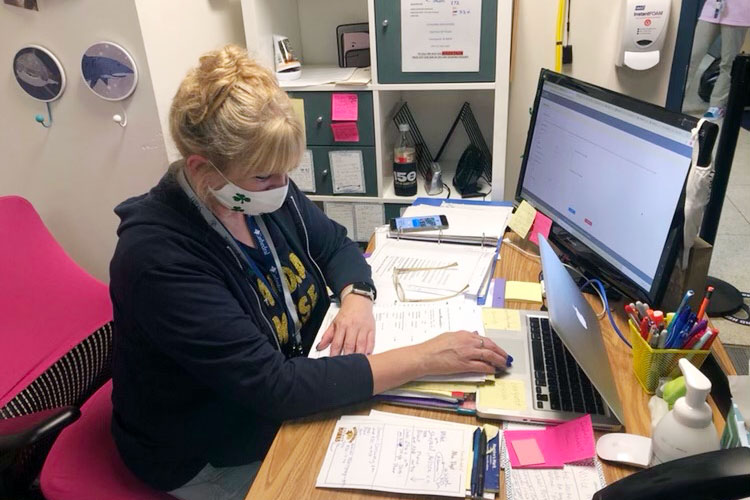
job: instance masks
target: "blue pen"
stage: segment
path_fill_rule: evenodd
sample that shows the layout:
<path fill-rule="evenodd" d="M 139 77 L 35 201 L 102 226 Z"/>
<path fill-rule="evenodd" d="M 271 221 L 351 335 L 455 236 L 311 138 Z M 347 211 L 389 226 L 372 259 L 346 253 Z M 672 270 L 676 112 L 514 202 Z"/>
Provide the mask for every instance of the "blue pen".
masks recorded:
<path fill-rule="evenodd" d="M 688 338 L 690 332 L 695 323 L 697 316 L 696 314 L 691 312 L 686 321 L 682 327 L 677 339 L 675 348 L 680 348 L 684 344 Z"/>
<path fill-rule="evenodd" d="M 671 348 L 675 343 L 677 337 L 678 337 L 690 311 L 689 309 L 683 309 L 678 315 L 676 312 L 675 316 L 669 326 L 667 339 L 665 344 L 667 348 Z"/>
<path fill-rule="evenodd" d="M 479 468 L 479 458 L 481 435 L 481 431 L 479 427 L 474 431 L 473 438 L 473 457 L 471 477 L 471 497 L 476 497 L 477 493 L 478 480 Z"/>
<path fill-rule="evenodd" d="M 671 339 L 670 348 L 676 348 L 681 338 L 682 331 L 689 318 L 691 311 L 689 307 L 685 307 L 682 311 L 679 318 L 679 323 L 675 325 L 675 329 L 673 330 Z"/>
<path fill-rule="evenodd" d="M 679 306 L 675 312 L 675 316 L 679 315 L 687 305 L 687 303 L 694 294 L 694 290 L 688 290 L 685 294 Z"/>

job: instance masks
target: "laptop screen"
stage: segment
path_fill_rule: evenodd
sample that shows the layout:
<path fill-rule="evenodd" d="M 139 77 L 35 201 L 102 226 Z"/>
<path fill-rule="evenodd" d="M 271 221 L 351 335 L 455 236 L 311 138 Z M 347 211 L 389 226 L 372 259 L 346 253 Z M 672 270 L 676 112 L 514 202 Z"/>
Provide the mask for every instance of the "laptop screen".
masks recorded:
<path fill-rule="evenodd" d="M 691 161 L 692 149 L 690 123 L 664 121 L 662 116 L 650 116 L 636 106 L 624 106 L 622 101 L 630 98 L 593 87 L 596 91 L 581 85 L 565 85 L 564 76 L 558 81 L 544 78 L 543 73 L 528 139 L 518 194 L 544 213 L 590 251 L 606 262 L 648 296 L 653 296 L 660 283 L 668 240 Z"/>

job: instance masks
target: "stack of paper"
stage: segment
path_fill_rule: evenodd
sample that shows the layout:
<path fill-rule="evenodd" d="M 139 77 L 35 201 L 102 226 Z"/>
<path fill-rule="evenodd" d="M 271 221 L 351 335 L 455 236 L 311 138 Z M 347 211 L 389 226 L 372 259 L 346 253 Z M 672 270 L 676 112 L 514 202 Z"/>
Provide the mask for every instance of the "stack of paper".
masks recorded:
<path fill-rule="evenodd" d="M 391 232 L 390 237 L 423 241 L 438 241 L 484 245 L 494 247 L 503 235 L 509 218 L 512 212 L 512 206 L 475 205 L 453 204 L 444 201 L 441 206 L 423 205 L 414 205 L 407 208 L 404 212 L 403 217 L 411 217 L 445 215 L 448 221 L 449 227 L 443 230 L 408 232 Z"/>
<path fill-rule="evenodd" d="M 345 488 L 384 491 L 399 493 L 435 495 L 450 497 L 464 498 L 470 483 L 469 479 L 472 462 L 472 437 L 475 426 L 382 412 L 372 411 L 369 416 L 343 416 L 336 424 L 316 484 L 319 488 Z M 501 434 L 495 427 L 493 434 L 488 433 L 488 458 L 484 485 L 495 486 L 499 481 L 499 468 L 496 463 Z M 486 498 L 493 498 L 495 493 L 490 493 Z"/>
<path fill-rule="evenodd" d="M 510 500 L 590 500 L 594 494 L 606 485 L 600 463 L 596 458 L 578 462 L 574 464 L 566 464 L 561 468 L 544 469 L 540 468 L 514 468 L 510 462 L 508 439 L 508 433 L 521 431 L 544 432 L 544 426 L 510 423 L 504 425 L 504 441 L 501 458 L 502 466 L 505 470 L 505 477 L 506 497 Z"/>

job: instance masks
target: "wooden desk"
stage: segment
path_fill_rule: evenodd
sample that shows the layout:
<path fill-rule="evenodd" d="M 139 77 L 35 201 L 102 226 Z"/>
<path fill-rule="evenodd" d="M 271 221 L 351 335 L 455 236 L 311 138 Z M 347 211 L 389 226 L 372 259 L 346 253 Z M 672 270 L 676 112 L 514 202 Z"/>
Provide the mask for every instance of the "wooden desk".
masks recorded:
<path fill-rule="evenodd" d="M 373 401 L 327 413 L 284 423 L 274 441 L 245 500 L 288 499 L 350 499 L 403 498 L 441 500 L 445 498 L 419 495 L 407 495 L 359 490 L 316 489 L 315 484 L 335 423 L 340 416 L 346 414 L 367 414 L 374 408 L 379 410 L 470 424 L 480 422 L 499 423 L 492 421 L 440 411 L 408 408 L 377 403 Z M 641 388 L 632 372 L 630 352 L 626 345 L 618 338 L 606 316 L 599 322 L 618 386 L 618 391 L 624 407 L 626 432 L 650 436 L 650 416 L 647 404 L 649 397 Z M 541 266 L 539 261 L 522 254 L 508 245 L 503 245 L 495 276 L 518 281 L 537 281 Z M 636 471 L 636 468 L 605 464 L 604 471 L 607 482 L 611 483 Z M 718 340 L 713 345 L 714 354 L 726 373 L 735 374 L 734 370 L 723 346 Z M 539 309 L 539 304 L 508 301 L 505 307 L 523 309 Z M 620 303 L 615 308 L 619 313 L 614 316 L 621 332 L 627 332 L 627 327 Z M 723 431 L 724 421 L 713 403 L 714 417 L 719 433 Z M 586 296 L 597 312 L 601 307 L 597 296 Z M 498 498 L 505 498 L 503 476 L 501 472 L 501 493 Z M 536 246 L 521 243 L 531 251 L 536 252 Z"/>

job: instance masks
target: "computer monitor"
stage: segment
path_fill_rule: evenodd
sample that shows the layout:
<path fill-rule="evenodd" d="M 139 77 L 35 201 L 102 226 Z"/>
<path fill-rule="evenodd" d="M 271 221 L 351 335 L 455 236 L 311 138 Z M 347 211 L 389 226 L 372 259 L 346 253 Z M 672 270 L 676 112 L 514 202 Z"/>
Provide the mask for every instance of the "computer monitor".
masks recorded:
<path fill-rule="evenodd" d="M 533 109 L 516 195 L 518 201 L 523 199 L 554 221 L 550 238 L 576 264 L 592 275 L 600 278 L 627 296 L 657 305 L 662 297 L 682 241 L 684 189 L 692 155 L 691 130 L 697 125 L 697 119 L 681 114 L 547 70 L 542 70 Z"/>

